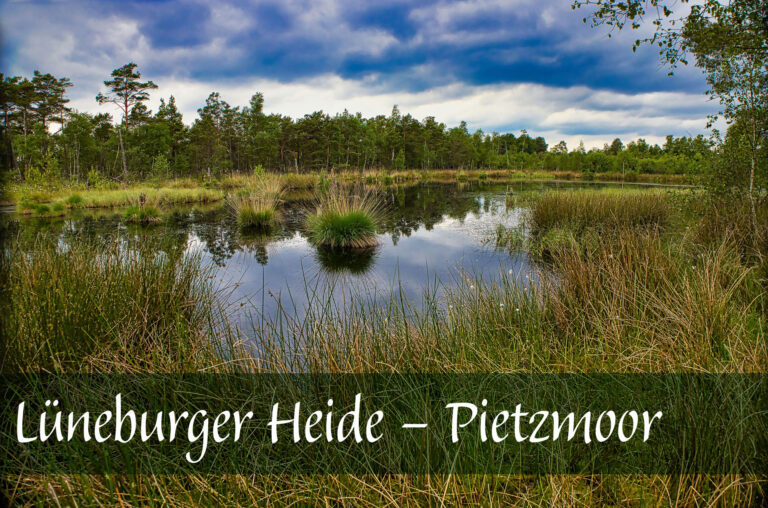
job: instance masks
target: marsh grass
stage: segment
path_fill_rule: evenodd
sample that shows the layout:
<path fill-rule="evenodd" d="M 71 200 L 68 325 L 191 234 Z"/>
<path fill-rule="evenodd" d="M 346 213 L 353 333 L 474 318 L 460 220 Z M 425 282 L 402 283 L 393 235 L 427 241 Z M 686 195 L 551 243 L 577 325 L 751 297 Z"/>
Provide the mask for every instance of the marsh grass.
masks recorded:
<path fill-rule="evenodd" d="M 49 204 L 32 204 L 21 213 L 30 213 L 36 217 L 47 218 L 59 217 L 65 215 L 66 211 L 66 206 L 60 202 L 56 202 Z"/>
<path fill-rule="evenodd" d="M 533 235 L 541 235 L 552 229 L 567 229 L 579 235 L 588 229 L 595 229 L 603 232 L 616 231 L 624 228 L 647 227 L 664 227 L 668 223 L 671 212 L 668 202 L 663 193 L 651 190 L 637 191 L 604 190 L 600 191 L 586 190 L 563 191 L 549 191 L 536 198 L 532 203 L 528 219 L 530 230 Z"/>
<path fill-rule="evenodd" d="M 66 204 L 72 208 L 79 208 L 83 206 L 83 199 L 81 194 L 77 193 L 73 193 L 65 199 Z"/>
<path fill-rule="evenodd" d="M 727 236 L 731 238 L 738 250 L 747 262 L 752 262 L 762 266 L 768 277 L 768 198 L 763 197 L 756 208 L 756 228 L 752 221 L 751 211 L 748 199 L 721 199 L 715 200 L 703 211 L 701 219 L 694 230 L 698 240 L 706 245 L 710 245 Z"/>
<path fill-rule="evenodd" d="M 258 178 L 251 185 L 249 189 L 245 189 L 228 198 L 228 204 L 241 229 L 256 229 L 266 231 L 275 226 L 279 219 L 278 207 L 282 196 L 282 184 L 279 180 L 271 178 Z"/>
<path fill-rule="evenodd" d="M 310 242 L 320 247 L 334 249 L 362 249 L 375 247 L 378 243 L 376 235 L 377 229 L 381 221 L 383 212 L 383 202 L 378 196 L 377 189 L 367 188 L 349 188 L 338 186 L 333 186 L 317 198 L 315 211 L 307 215 L 305 226 Z"/>
<path fill-rule="evenodd" d="M 123 215 L 127 222 L 131 223 L 148 225 L 149 224 L 158 223 L 162 221 L 159 210 L 155 207 L 151 205 L 142 206 L 138 205 L 132 205 L 124 210 Z"/>
<path fill-rule="evenodd" d="M 319 177 L 317 174 L 307 173 L 287 173 L 280 176 L 283 185 L 285 189 L 290 189 L 294 190 L 301 189 L 314 189 L 319 181 Z"/>
<path fill-rule="evenodd" d="M 217 190 L 197 187 L 193 188 L 164 188 L 142 187 L 133 187 L 128 189 L 104 190 L 97 190 L 83 194 L 83 205 L 87 208 L 107 208 L 127 206 L 138 202 L 141 195 L 145 196 L 146 204 L 158 207 L 188 203 L 205 203 L 217 201 L 223 198 L 223 193 Z"/>
<path fill-rule="evenodd" d="M 153 372 L 194 370 L 194 366 L 215 363 L 214 344 L 210 342 L 212 324 L 217 307 L 206 271 L 197 259 L 175 251 L 164 251 L 144 243 L 132 249 L 120 242 L 98 243 L 78 239 L 61 248 L 49 238 L 40 237 L 32 245 L 16 246 L 4 253 L 3 263 L 8 270 L 8 298 L 2 303 L 4 318 L 1 323 L 4 338 L 2 372 L 45 371 L 63 372 L 84 371 L 118 372 L 135 371 Z"/>
<path fill-rule="evenodd" d="M 31 189 L 24 187 L 17 187 L 13 192 L 17 206 L 20 212 L 30 209 L 32 204 L 48 204 L 60 201 L 71 207 L 100 208 L 110 208 L 128 206 L 137 202 L 140 195 L 145 194 L 148 203 L 157 206 L 191 203 L 206 203 L 220 200 L 225 196 L 221 190 L 201 187 L 198 181 L 188 180 L 173 180 L 152 185 L 142 184 L 126 188 L 115 188 L 111 189 L 95 188 L 86 189 L 82 186 L 52 190 Z"/>
<path fill-rule="evenodd" d="M 493 284 L 466 273 L 425 290 L 421 303 L 406 300 L 395 290 L 389 298 L 377 299 L 362 293 L 335 298 L 332 291 L 307 286 L 308 313 L 296 318 L 288 309 L 256 324 L 244 338 L 260 352 L 256 359 L 239 350 L 220 352 L 214 294 L 199 260 L 157 248 L 137 251 L 118 245 L 73 243 L 63 252 L 49 239 L 9 251 L 2 259 L 9 277 L 10 298 L 4 302 L 4 333 L 14 339 L 5 347 L 4 369 L 192 372 L 225 366 L 240 371 L 353 373 L 376 372 L 764 372 L 768 369 L 765 283 L 729 232 L 718 237 L 710 229 L 705 243 L 695 234 L 671 236 L 658 227 L 646 227 L 645 219 L 617 219 L 597 204 L 597 211 L 587 212 L 573 230 L 570 223 L 556 220 L 540 234 L 569 234 L 549 264 L 529 273 L 509 273 Z M 158 500 L 169 506 L 232 505 L 354 505 L 377 506 L 509 505 L 532 506 L 612 505 L 757 506 L 766 500 L 766 478 L 740 475 L 542 475 L 538 476 L 458 475 L 43 475 L 18 474 L 6 491 L 17 503 L 50 504 L 52 497 L 61 504 L 146 505 Z M 348 203 L 332 204 L 338 195 L 322 198 L 328 209 L 358 209 Z M 598 235 L 599 228 L 612 233 Z"/>
<path fill-rule="evenodd" d="M 646 505 L 677 506 L 721 505 L 726 506 L 760 506 L 763 492 L 758 479 L 733 475 L 710 476 L 706 475 L 679 476 L 643 475 L 547 475 L 535 476 L 467 475 L 213 475 L 196 474 L 181 477 L 170 475 L 123 477 L 112 475 L 95 475 L 91 476 L 59 475 L 40 480 L 33 478 L 20 479 L 16 490 L 34 494 L 29 498 L 45 505 L 54 491 L 61 504 L 85 499 L 105 501 L 110 504 L 144 505 L 161 498 L 166 506 L 179 507 L 223 506 L 324 506 L 329 503 L 344 506 L 400 506 L 409 507 L 432 506 L 592 506 Z"/>

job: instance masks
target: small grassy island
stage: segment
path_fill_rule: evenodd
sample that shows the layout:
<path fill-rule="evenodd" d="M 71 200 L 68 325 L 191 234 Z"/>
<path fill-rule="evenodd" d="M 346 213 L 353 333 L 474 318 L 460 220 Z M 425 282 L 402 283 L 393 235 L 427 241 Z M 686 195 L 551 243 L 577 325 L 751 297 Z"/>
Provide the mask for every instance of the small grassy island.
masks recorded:
<path fill-rule="evenodd" d="M 309 240 L 314 244 L 323 247 L 333 249 L 363 249 L 375 247 L 378 243 L 376 236 L 377 226 L 381 219 L 382 209 L 380 201 L 370 189 L 359 188 L 349 193 L 343 189 L 336 187 L 324 193 L 318 198 L 316 210 L 308 214 L 306 220 L 306 228 Z"/>
<path fill-rule="evenodd" d="M 228 204 L 240 228 L 244 230 L 249 229 L 267 231 L 274 227 L 279 220 L 278 206 L 282 195 L 282 184 L 278 178 L 258 178 L 250 187 L 239 190 L 235 195 L 228 198 Z"/>

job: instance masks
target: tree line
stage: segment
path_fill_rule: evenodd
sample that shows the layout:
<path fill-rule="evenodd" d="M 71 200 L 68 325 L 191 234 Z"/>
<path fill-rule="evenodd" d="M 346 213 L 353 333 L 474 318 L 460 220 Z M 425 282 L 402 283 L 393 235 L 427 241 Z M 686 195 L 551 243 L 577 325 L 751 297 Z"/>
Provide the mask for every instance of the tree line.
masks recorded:
<path fill-rule="evenodd" d="M 470 132 L 465 122 L 450 128 L 430 116 L 420 121 L 394 106 L 390 115 L 367 117 L 346 111 L 332 116 L 319 110 L 295 119 L 285 115 L 264 113 L 264 95 L 255 92 L 246 106 L 231 106 L 216 91 L 210 94 L 190 127 L 184 123 L 173 96 L 161 99 L 157 112 L 146 107 L 152 91 L 158 88 L 153 81 L 143 81 L 135 62 L 115 69 L 104 83 L 107 90 L 94 98 L 100 104 L 112 104 L 121 115 L 117 120 L 108 111 L 94 115 L 71 110 L 66 93 L 72 81 L 35 71 L 32 78 L 0 75 L 0 105 L 2 112 L 2 164 L 12 178 L 18 181 L 76 180 L 89 182 L 96 179 L 128 180 L 190 176 L 212 178 L 236 172 L 248 172 L 258 168 L 287 172 L 326 171 L 352 169 L 531 169 L 593 172 L 680 173 L 701 173 L 707 168 L 713 152 L 713 144 L 702 136 L 675 138 L 669 135 L 663 146 L 651 145 L 640 139 L 624 145 L 619 138 L 599 149 L 585 150 L 583 144 L 570 150 L 563 140 L 550 147 L 543 137 L 533 137 L 524 130 L 517 134 L 476 131 Z"/>

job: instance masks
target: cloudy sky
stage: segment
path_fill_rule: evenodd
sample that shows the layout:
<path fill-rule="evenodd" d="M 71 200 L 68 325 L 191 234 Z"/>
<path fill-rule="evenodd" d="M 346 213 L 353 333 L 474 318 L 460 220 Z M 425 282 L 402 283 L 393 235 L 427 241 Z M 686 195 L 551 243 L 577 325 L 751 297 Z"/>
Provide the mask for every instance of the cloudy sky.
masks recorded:
<path fill-rule="evenodd" d="M 332 114 L 346 109 L 366 115 L 390 114 L 393 104 L 420 119 L 431 115 L 451 126 L 465 119 L 471 129 L 505 132 L 526 129 L 553 144 L 564 138 L 572 149 L 582 139 L 589 148 L 618 137 L 626 141 L 640 137 L 659 143 L 667 133 L 678 136 L 705 133 L 706 118 L 716 107 L 703 96 L 704 82 L 696 68 L 680 69 L 670 78 L 652 48 L 630 49 L 638 33 L 616 34 L 609 40 L 606 30 L 590 30 L 581 20 L 586 11 L 571 11 L 570 0 L 488 0 L 466 1 L 335 0 L 219 1 L 0 1 L 1 54 L 0 71 L 13 75 L 31 75 L 34 69 L 72 78 L 72 106 L 84 112 L 112 111 L 93 100 L 112 69 L 134 60 L 144 76 L 158 83 L 152 102 L 174 94 L 188 124 L 211 91 L 218 91 L 231 105 L 245 105 L 254 91 L 265 93 L 265 111 L 299 116 L 321 109 Z"/>

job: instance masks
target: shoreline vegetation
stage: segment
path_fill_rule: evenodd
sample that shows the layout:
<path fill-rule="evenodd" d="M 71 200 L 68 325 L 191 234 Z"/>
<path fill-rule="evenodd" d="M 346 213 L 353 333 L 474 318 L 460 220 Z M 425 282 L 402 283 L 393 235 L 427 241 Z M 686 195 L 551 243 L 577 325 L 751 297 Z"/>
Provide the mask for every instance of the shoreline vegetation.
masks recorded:
<path fill-rule="evenodd" d="M 501 245 L 512 250 L 524 248 L 545 263 L 537 284 L 526 285 L 511 275 L 494 284 L 473 278 L 446 290 L 446 305 L 417 306 L 397 298 L 375 304 L 364 297 L 349 299 L 356 312 L 343 312 L 343 303 L 319 294 L 301 321 L 284 314 L 245 333 L 234 330 L 227 321 L 205 268 L 197 257 L 141 241 L 126 250 L 114 244 L 76 241 L 65 251 L 43 238 L 8 248 L 2 258 L 10 290 L 3 302 L 3 335 L 11 338 L 2 354 L 4 372 L 344 372 L 479 372 L 768 373 L 767 230 L 755 236 L 747 203 L 704 203 L 661 192 L 581 189 L 546 192 L 532 198 L 521 230 L 498 232 Z M 327 476 L 191 475 L 182 480 L 160 476 L 143 483 L 121 475 L 56 475 L 41 477 L 24 475 L 22 463 L 12 493 L 19 500 L 44 503 L 53 491 L 63 504 L 84 498 L 109 503 L 162 499 L 173 505 L 279 503 L 321 503 L 323 499 L 348 498 L 356 503 L 416 505 L 450 503 L 514 504 L 571 502 L 590 504 L 646 503 L 668 505 L 756 505 L 765 499 L 765 478 L 743 475 L 558 475 L 536 476 L 454 475 L 345 475 Z M 768 219 L 768 205 L 762 204 L 759 218 Z M 286 354 L 301 344 L 301 355 Z"/>
<path fill-rule="evenodd" d="M 234 193 L 234 198 L 241 198 L 250 191 L 260 194 L 261 181 L 266 181 L 284 191 L 321 189 L 333 181 L 341 183 L 385 186 L 423 182 L 439 182 L 443 183 L 471 181 L 506 183 L 530 181 L 553 181 L 604 183 L 621 183 L 680 186 L 697 186 L 700 179 L 683 174 L 625 175 L 618 173 L 604 173 L 585 178 L 583 174 L 576 172 L 550 171 L 488 170 L 414 170 L 410 171 L 343 171 L 330 174 L 322 173 L 265 173 L 260 176 L 249 174 L 236 174 L 212 180 L 187 178 L 151 181 L 124 186 L 114 182 L 93 187 L 80 183 L 70 183 L 35 185 L 28 183 L 10 185 L 5 203 L 9 205 L 15 205 L 19 214 L 43 217 L 55 217 L 64 215 L 68 209 L 118 208 L 138 205 L 142 195 L 147 204 L 158 208 L 183 204 L 204 204 L 226 200 L 229 195 Z"/>

